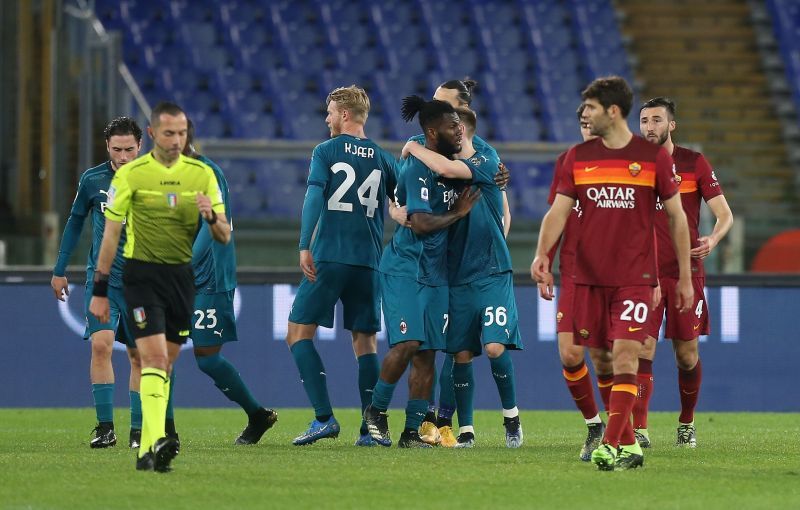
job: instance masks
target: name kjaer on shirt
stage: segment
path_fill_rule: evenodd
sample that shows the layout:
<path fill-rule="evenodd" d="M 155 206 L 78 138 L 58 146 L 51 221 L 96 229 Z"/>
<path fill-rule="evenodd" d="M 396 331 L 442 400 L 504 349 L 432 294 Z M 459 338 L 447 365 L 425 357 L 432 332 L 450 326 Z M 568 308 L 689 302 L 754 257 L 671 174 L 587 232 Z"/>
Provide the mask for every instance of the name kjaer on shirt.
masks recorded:
<path fill-rule="evenodd" d="M 370 158 L 374 158 L 374 148 L 368 147 L 364 147 L 356 145 L 349 143 L 344 143 L 344 149 L 345 153 L 353 154 L 359 157 Z"/>

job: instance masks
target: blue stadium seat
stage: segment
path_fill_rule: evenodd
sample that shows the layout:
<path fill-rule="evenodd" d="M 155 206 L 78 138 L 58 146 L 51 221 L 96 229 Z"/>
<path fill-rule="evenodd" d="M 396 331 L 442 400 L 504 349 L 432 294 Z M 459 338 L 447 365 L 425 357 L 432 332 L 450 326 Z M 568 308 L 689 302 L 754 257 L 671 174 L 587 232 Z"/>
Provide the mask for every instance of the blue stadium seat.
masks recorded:
<path fill-rule="evenodd" d="M 482 131 L 503 140 L 577 141 L 578 134 L 573 117 L 580 90 L 594 74 L 610 72 L 631 76 L 611 0 L 468 0 L 457 6 L 429 0 L 388 0 L 377 3 L 363 0 L 175 0 L 154 3 L 146 0 L 96 0 L 95 10 L 107 29 L 121 31 L 126 61 L 149 102 L 169 98 L 182 101 L 197 120 L 210 118 L 206 128 L 218 135 L 244 137 L 253 135 L 318 140 L 328 137 L 322 121 L 325 95 L 334 87 L 356 83 L 368 89 L 372 103 L 370 134 L 376 138 L 404 139 L 420 130 L 416 122 L 408 124 L 399 119 L 399 99 L 415 92 L 427 98 L 441 81 L 469 74 L 481 83 L 474 106 L 481 116 Z M 797 1 L 769 0 L 770 10 L 777 10 L 776 31 L 795 93 L 800 104 L 800 57 Z M 155 69 L 182 68 L 181 78 Z"/>

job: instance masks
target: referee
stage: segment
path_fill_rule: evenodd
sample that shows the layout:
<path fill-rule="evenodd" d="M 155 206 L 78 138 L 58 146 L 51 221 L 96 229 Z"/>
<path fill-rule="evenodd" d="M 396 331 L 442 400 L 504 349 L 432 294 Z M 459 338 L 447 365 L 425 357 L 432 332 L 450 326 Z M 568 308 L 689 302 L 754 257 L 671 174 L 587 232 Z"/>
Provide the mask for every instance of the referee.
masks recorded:
<path fill-rule="evenodd" d="M 126 260 L 123 277 L 128 323 L 140 353 L 142 370 L 141 391 L 143 421 L 141 444 L 136 464 L 138 470 L 170 471 L 170 463 L 178 452 L 178 441 L 165 435 L 165 416 L 169 392 L 169 373 L 183 343 L 188 339 L 195 295 L 193 270 L 191 266 L 192 244 L 201 218 L 209 224 L 212 237 L 218 242 L 227 243 L 231 237 L 219 186 L 212 169 L 202 162 L 182 155 L 188 132 L 187 116 L 175 103 L 160 103 L 152 110 L 148 132 L 154 143 L 153 151 L 123 166 L 116 172 L 108 192 L 106 224 L 94 279 L 93 294 L 89 309 L 91 314 L 106 323 L 109 315 L 108 284 L 110 266 L 117 248 L 123 223 L 127 229 L 123 255 Z"/>

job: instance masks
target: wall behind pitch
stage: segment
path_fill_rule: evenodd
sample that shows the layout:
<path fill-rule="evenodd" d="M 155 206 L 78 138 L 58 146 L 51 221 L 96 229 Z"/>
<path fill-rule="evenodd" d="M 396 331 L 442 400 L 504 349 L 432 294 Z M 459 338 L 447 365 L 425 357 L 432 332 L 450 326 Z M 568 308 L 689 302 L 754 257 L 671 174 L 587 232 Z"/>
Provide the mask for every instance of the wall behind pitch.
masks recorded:
<path fill-rule="evenodd" d="M 800 353 L 797 317 L 800 288 L 708 288 L 713 334 L 702 339 L 703 385 L 699 411 L 800 411 L 800 404 L 794 372 Z M 3 346 L 0 362 L 0 407 L 92 406 L 92 398 L 88 375 L 90 351 L 88 342 L 83 341 L 83 286 L 73 286 L 68 304 L 57 303 L 48 285 L 0 285 L 0 320 Z M 284 342 L 286 320 L 296 287 L 285 285 L 245 285 L 239 288 L 238 342 L 226 345 L 222 353 L 236 365 L 258 399 L 268 407 L 309 407 L 297 371 Z M 514 353 L 519 408 L 527 409 L 575 409 L 562 378 L 555 340 L 552 304 L 540 300 L 534 287 L 518 287 L 516 292 L 526 350 Z M 341 329 L 341 310 L 337 311 L 336 328 L 321 331 L 316 343 L 325 365 L 332 402 L 335 407 L 358 407 L 357 366 L 350 344 L 349 333 Z M 196 366 L 190 350 L 184 350 L 177 364 L 176 405 L 187 407 L 232 406 Z M 651 408 L 655 410 L 679 410 L 676 371 L 669 342 L 660 342 L 654 368 L 655 390 Z M 476 408 L 499 409 L 499 398 L 484 355 L 476 360 Z M 116 377 L 116 405 L 128 407 L 127 382 L 129 367 L 123 350 L 114 353 Z M 400 382 L 392 406 L 403 407 L 406 399 L 405 381 Z M 383 336 L 379 339 L 379 354 L 382 358 L 388 347 Z"/>

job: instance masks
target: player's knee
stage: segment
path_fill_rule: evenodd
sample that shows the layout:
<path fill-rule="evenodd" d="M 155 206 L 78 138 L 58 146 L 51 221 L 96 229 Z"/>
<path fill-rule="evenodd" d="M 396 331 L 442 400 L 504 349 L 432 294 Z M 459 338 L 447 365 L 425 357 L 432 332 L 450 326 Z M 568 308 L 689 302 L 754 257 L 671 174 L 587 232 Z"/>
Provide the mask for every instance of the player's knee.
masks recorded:
<path fill-rule="evenodd" d="M 92 341 L 92 357 L 96 359 L 110 359 L 113 351 L 113 344 L 109 345 L 108 343 L 100 341 Z"/>
<path fill-rule="evenodd" d="M 286 341 L 288 346 L 290 347 L 295 343 L 301 340 L 308 339 L 312 339 L 316 333 L 316 325 L 301 324 L 290 322 L 288 324 Z"/>
<path fill-rule="evenodd" d="M 353 332 L 352 337 L 354 351 L 358 357 L 365 354 L 377 353 L 377 337 L 375 333 L 367 333 Z"/>
<path fill-rule="evenodd" d="M 162 370 L 169 372 L 170 368 L 170 365 L 168 356 L 160 354 L 152 354 L 145 356 L 140 356 L 141 360 L 141 364 L 142 368 L 154 368 Z"/>
<path fill-rule="evenodd" d="M 686 370 L 690 370 L 695 367 L 699 359 L 699 355 L 697 351 L 689 350 L 684 351 L 676 351 L 676 362 L 679 369 Z"/>
<path fill-rule="evenodd" d="M 579 346 L 572 345 L 570 346 L 562 346 L 559 350 L 559 354 L 562 365 L 568 367 L 573 367 L 579 365 L 584 359 L 584 349 Z"/>
<path fill-rule="evenodd" d="M 498 358 L 504 353 L 506 349 L 504 345 L 499 343 L 490 343 L 485 345 L 485 352 L 489 358 Z"/>
<path fill-rule="evenodd" d="M 463 364 L 471 362 L 474 356 L 472 352 L 468 351 L 462 351 L 454 355 L 454 359 L 455 363 Z"/>

